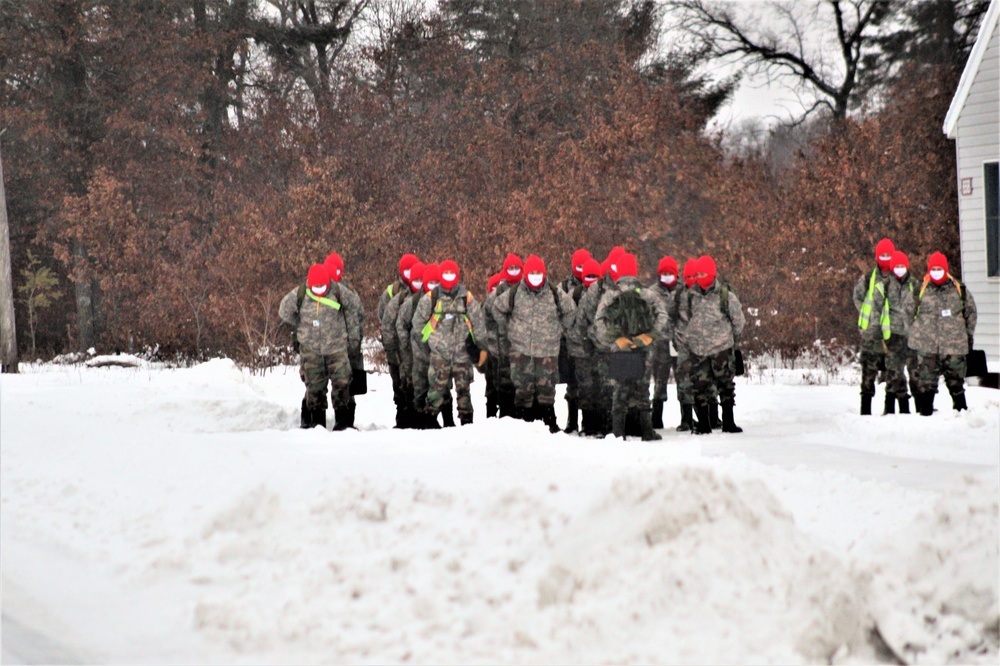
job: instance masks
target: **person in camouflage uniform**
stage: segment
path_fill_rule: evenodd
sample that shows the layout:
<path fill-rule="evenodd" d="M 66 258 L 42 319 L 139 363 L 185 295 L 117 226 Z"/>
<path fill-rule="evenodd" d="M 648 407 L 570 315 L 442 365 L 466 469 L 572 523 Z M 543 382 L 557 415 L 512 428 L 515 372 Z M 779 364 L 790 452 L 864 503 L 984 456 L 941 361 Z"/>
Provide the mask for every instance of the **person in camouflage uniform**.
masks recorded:
<path fill-rule="evenodd" d="M 399 370 L 399 344 L 396 334 L 394 316 L 399 314 L 397 305 L 392 319 L 386 320 L 386 311 L 390 303 L 394 300 L 398 302 L 400 296 L 409 293 L 409 281 L 412 265 L 418 261 L 417 257 L 412 254 L 404 254 L 400 259 L 398 267 L 400 277 L 385 288 L 380 296 L 377 308 L 377 316 L 380 326 L 383 348 L 385 353 L 393 388 L 393 397 L 396 408 L 396 428 L 401 427 L 407 403 Z"/>
<path fill-rule="evenodd" d="M 499 404 L 499 326 L 492 313 L 493 304 L 495 300 L 497 288 L 503 280 L 501 273 L 496 273 L 489 278 L 483 310 L 487 333 L 487 348 L 488 356 L 485 369 L 486 387 L 485 391 L 486 403 L 486 418 L 494 418 L 498 416 Z"/>
<path fill-rule="evenodd" d="M 565 398 L 567 402 L 568 417 L 565 432 L 569 433 L 576 432 L 579 428 L 579 387 L 575 367 L 575 357 L 570 351 L 570 344 L 566 336 L 562 337 L 559 360 L 561 374 L 564 365 L 566 373 L 566 387 Z M 573 298 L 575 306 L 579 301 L 584 290 L 582 275 L 583 265 L 586 261 L 592 258 L 588 250 L 582 248 L 575 251 L 571 258 L 571 274 L 559 284 L 562 291 Z"/>
<path fill-rule="evenodd" d="M 400 401 L 397 406 L 396 428 L 412 428 L 418 425 L 413 406 L 412 351 L 409 335 L 413 309 L 423 290 L 423 282 L 424 264 L 418 260 L 407 269 L 407 285 L 397 293 L 388 303 L 381 319 L 383 342 L 387 350 L 395 349 L 398 366 L 400 393 Z M 408 314 L 402 315 L 404 306 L 412 300 Z M 406 334 L 401 337 L 401 330 Z"/>
<path fill-rule="evenodd" d="M 410 353 L 409 360 L 413 399 L 413 406 L 417 428 L 422 429 L 441 427 L 436 418 L 429 414 L 427 409 L 428 377 L 430 358 L 430 349 L 426 342 L 421 340 L 422 321 L 417 327 L 415 318 L 420 301 L 424 298 L 428 298 L 431 291 L 440 285 L 440 267 L 436 264 L 432 263 L 424 265 L 423 278 L 423 292 L 402 305 L 397 325 L 397 332 L 402 342 L 404 333 L 410 344 Z M 454 426 L 450 392 L 441 408 L 445 426 Z"/>
<path fill-rule="evenodd" d="M 515 388 L 511 377 L 510 358 L 510 346 L 504 322 L 498 320 L 498 346 L 499 350 L 498 365 L 498 383 L 499 413 L 500 417 L 512 417 L 514 413 Z M 501 273 L 505 279 L 497 286 L 497 297 L 501 296 L 505 291 L 522 280 L 523 268 L 523 263 L 518 255 L 511 253 L 504 260 Z"/>
<path fill-rule="evenodd" d="M 360 372 L 364 372 L 364 362 L 361 347 L 365 318 L 365 312 L 359 296 L 343 279 L 344 275 L 344 261 L 338 252 L 332 252 L 327 257 L 324 262 L 332 280 L 343 295 L 346 302 L 357 303 L 359 324 L 359 333 L 354 342 L 347 349 L 353 375 Z M 343 421 L 338 417 L 336 426 L 337 430 L 355 427 L 356 403 L 354 396 L 349 389 L 349 398 Z"/>
<path fill-rule="evenodd" d="M 886 389 L 885 402 L 883 415 L 894 414 L 897 400 L 900 414 L 909 414 L 909 395 L 907 391 L 907 369 L 911 374 L 911 385 L 915 387 L 916 383 L 913 377 L 915 356 L 908 347 L 908 338 L 910 323 L 912 318 L 906 310 L 906 305 L 913 293 L 916 281 L 910 277 L 908 256 L 897 249 L 892 255 L 890 265 L 892 277 L 887 281 L 885 297 L 889 305 L 890 329 L 890 337 L 884 340 Z"/>
<path fill-rule="evenodd" d="M 740 301 L 729 285 L 720 283 L 716 278 L 716 263 L 710 256 L 702 256 L 695 263 L 695 285 L 677 298 L 675 306 L 676 318 L 683 329 L 684 342 L 691 356 L 695 403 L 698 419 L 692 431 L 697 434 L 711 434 L 711 412 L 716 388 L 721 401 L 723 432 L 738 433 L 743 431 L 734 423 L 735 385 L 735 342 L 746 324 Z"/>
<path fill-rule="evenodd" d="M 653 380 L 652 421 L 654 429 L 663 429 L 663 407 L 667 397 L 667 385 L 675 365 L 675 357 L 671 355 L 670 343 L 673 337 L 673 330 L 668 330 L 667 334 L 655 343 L 650 356 Z M 676 259 L 668 255 L 661 258 L 658 267 L 658 281 L 649 287 L 650 291 L 660 299 L 668 313 L 673 311 L 673 306 L 677 296 L 681 291 L 678 280 L 678 265 Z"/>
<path fill-rule="evenodd" d="M 582 413 L 581 434 L 588 435 L 604 434 L 603 425 L 604 421 L 601 416 L 600 379 L 598 373 L 596 348 L 588 333 L 590 325 L 580 323 L 582 319 L 581 311 L 592 301 L 596 302 L 593 308 L 594 313 L 600 298 L 593 297 L 588 301 L 587 296 L 593 291 L 603 291 L 601 284 L 603 273 L 599 262 L 594 259 L 588 259 L 583 264 L 582 285 L 575 288 L 572 294 L 576 307 L 576 312 L 573 322 L 573 335 L 566 336 L 569 352 L 572 357 L 577 386 L 578 403 Z"/>
<path fill-rule="evenodd" d="M 972 350 L 977 319 L 977 308 L 972 295 L 965 286 L 948 273 L 948 260 L 942 252 L 935 252 L 928 258 L 928 271 L 919 290 L 915 295 L 904 291 L 904 298 L 909 297 L 905 307 L 912 316 L 908 342 L 910 348 L 917 353 L 916 371 L 918 391 L 913 398 L 920 415 L 929 416 L 934 412 L 933 404 L 941 375 L 953 400 L 953 408 L 958 411 L 967 409 L 964 387 L 967 354 Z"/>
<path fill-rule="evenodd" d="M 693 428 L 693 416 L 695 401 L 693 378 L 693 359 L 686 338 L 686 322 L 681 321 L 679 315 L 679 304 L 689 290 L 695 288 L 695 275 L 697 271 L 697 259 L 690 259 L 685 262 L 683 270 L 684 287 L 675 298 L 673 307 L 670 311 L 671 327 L 674 345 L 677 352 L 677 358 L 675 364 L 675 380 L 677 387 L 677 396 L 680 407 L 681 420 L 676 429 L 679 432 L 691 432 Z"/>
<path fill-rule="evenodd" d="M 877 377 L 880 369 L 885 367 L 885 348 L 883 341 L 890 337 L 889 303 L 884 297 L 891 277 L 890 264 L 895 247 L 890 239 L 884 238 L 877 243 L 875 251 L 877 267 L 860 277 L 853 290 L 853 301 L 859 314 L 858 325 L 861 336 L 861 404 L 860 411 L 861 415 L 871 415 L 871 404 L 875 394 Z"/>
<path fill-rule="evenodd" d="M 634 255 L 626 253 L 618 256 L 614 263 L 616 279 L 614 286 L 608 288 L 601 298 L 596 312 L 594 326 L 600 349 L 616 353 L 641 350 L 648 354 L 653 344 L 667 335 L 669 324 L 668 315 L 661 300 L 648 289 L 642 287 L 637 277 L 637 261 Z M 644 363 L 645 371 L 641 379 L 630 381 L 611 380 L 613 386 L 612 409 L 612 434 L 623 439 L 626 435 L 626 419 L 630 409 L 638 412 L 642 441 L 652 441 L 662 439 L 652 426 L 650 397 L 649 392 L 651 365 L 648 361 Z"/>
<path fill-rule="evenodd" d="M 510 344 L 511 376 L 515 386 L 515 416 L 526 421 L 532 421 L 539 416 L 554 434 L 559 431 L 554 410 L 555 388 L 558 378 L 558 361 L 561 339 L 565 333 L 571 334 L 575 308 L 572 298 L 559 288 L 548 284 L 545 262 L 537 255 L 530 255 L 524 262 L 525 281 L 512 287 L 493 301 L 493 315 L 499 321 L 504 320 Z"/>
<path fill-rule="evenodd" d="M 420 299 L 413 320 L 413 336 L 419 330 L 420 339 L 429 345 L 430 354 L 426 410 L 434 419 L 445 403 L 444 396 L 450 393 L 450 384 L 454 381 L 459 417 L 463 425 L 472 423 L 473 415 L 470 387 L 474 375 L 469 350 L 474 349 L 477 357 L 476 364 L 482 368 L 487 358 L 485 322 L 481 305 L 465 287 L 459 284 L 459 267 L 455 261 L 447 260 L 441 263 L 440 286 Z"/>
<path fill-rule="evenodd" d="M 300 377 L 306 386 L 306 392 L 302 402 L 300 426 L 304 428 L 317 426 L 326 427 L 326 397 L 329 384 L 336 420 L 335 431 L 347 428 L 352 370 L 350 352 L 355 348 L 360 349 L 363 310 L 356 294 L 343 289 L 332 280 L 326 265 L 314 264 L 308 271 L 306 284 L 290 291 L 279 304 L 279 317 L 295 330 L 300 357 Z"/>
<path fill-rule="evenodd" d="M 590 405 L 589 413 L 584 407 L 583 420 L 583 434 L 601 437 L 612 431 L 611 411 L 613 387 L 608 376 L 606 361 L 603 355 L 597 353 L 590 364 L 590 376 L 580 381 L 580 398 L 582 403 Z M 625 250 L 620 247 L 615 247 L 601 265 L 602 277 L 586 290 L 578 305 L 574 325 L 576 337 L 585 348 L 596 349 L 603 347 L 596 336 L 595 322 L 598 305 L 605 292 L 615 284 L 610 268 L 613 258 Z"/>

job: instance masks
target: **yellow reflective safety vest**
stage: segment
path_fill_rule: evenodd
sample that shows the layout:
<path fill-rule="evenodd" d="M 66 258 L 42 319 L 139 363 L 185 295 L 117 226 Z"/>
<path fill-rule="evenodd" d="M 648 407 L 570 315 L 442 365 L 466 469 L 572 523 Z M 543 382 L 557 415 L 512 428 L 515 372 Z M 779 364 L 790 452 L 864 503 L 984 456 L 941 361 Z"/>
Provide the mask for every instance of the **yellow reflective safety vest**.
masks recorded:
<path fill-rule="evenodd" d="M 883 305 L 879 320 L 883 339 L 889 339 L 891 335 L 891 323 L 888 298 L 886 296 L 884 284 L 877 280 L 879 269 L 877 268 L 872 271 L 867 292 L 861 308 L 858 323 L 859 328 L 864 331 L 869 328 L 872 311 L 874 304 L 874 296 L 876 289 L 882 295 Z"/>

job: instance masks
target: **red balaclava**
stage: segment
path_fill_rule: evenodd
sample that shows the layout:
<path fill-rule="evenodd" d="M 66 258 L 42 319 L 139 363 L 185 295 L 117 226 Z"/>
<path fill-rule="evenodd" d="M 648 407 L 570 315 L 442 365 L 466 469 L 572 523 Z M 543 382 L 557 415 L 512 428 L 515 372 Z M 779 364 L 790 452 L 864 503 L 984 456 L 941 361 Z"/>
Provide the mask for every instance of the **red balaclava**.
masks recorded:
<path fill-rule="evenodd" d="M 340 282 L 342 278 L 344 265 L 342 258 L 338 253 L 334 252 L 328 255 L 324 263 L 326 266 L 332 280 L 336 282 Z"/>
<path fill-rule="evenodd" d="M 441 280 L 441 286 L 447 291 L 452 289 L 458 284 L 460 273 L 458 264 L 454 260 L 448 259 L 440 264 Z"/>
<path fill-rule="evenodd" d="M 516 255 L 511 253 L 507 255 L 503 263 L 503 268 L 502 273 L 509 284 L 513 285 L 520 281 L 522 277 L 523 267 L 523 261 Z"/>
<path fill-rule="evenodd" d="M 617 270 L 613 272 L 613 278 L 617 283 L 621 277 L 637 277 L 637 259 L 634 254 L 624 253 L 617 258 L 615 266 Z"/>
<path fill-rule="evenodd" d="M 887 238 L 883 238 L 877 243 L 875 251 L 876 260 L 880 271 L 890 271 L 891 256 L 895 249 L 893 242 Z"/>
<path fill-rule="evenodd" d="M 312 293 L 318 296 L 324 295 L 329 289 L 330 278 L 329 273 L 325 265 L 321 264 L 314 264 L 308 269 L 307 280 L 307 285 Z"/>
<path fill-rule="evenodd" d="M 583 265 L 586 260 L 592 258 L 588 250 L 581 248 L 574 252 L 571 259 L 571 265 L 572 273 L 577 280 L 582 280 L 583 274 Z"/>
<path fill-rule="evenodd" d="M 928 271 L 931 281 L 938 285 L 944 284 L 948 277 L 948 262 L 946 256 L 940 252 L 935 252 L 928 258 Z"/>
<path fill-rule="evenodd" d="M 668 287 L 672 287 L 677 283 L 678 269 L 678 265 L 676 259 L 668 255 L 662 258 L 658 265 L 658 273 L 660 277 L 660 283 Z"/>
<path fill-rule="evenodd" d="M 423 286 L 423 280 L 425 269 L 425 265 L 419 260 L 409 267 L 410 275 L 408 284 L 412 294 L 422 290 Z"/>
<path fill-rule="evenodd" d="M 524 266 L 525 280 L 530 289 L 537 290 L 543 286 L 547 277 L 547 271 L 543 260 L 536 255 L 531 254 L 525 261 Z M 541 273 L 541 277 L 540 281 L 532 281 L 532 273 Z"/>
<path fill-rule="evenodd" d="M 410 272 L 413 265 L 419 261 L 415 254 L 407 253 L 400 258 L 399 265 L 399 270 L 400 276 L 403 282 L 408 284 L 410 279 Z"/>
<path fill-rule="evenodd" d="M 901 251 L 897 250 L 893 253 L 890 263 L 890 266 L 893 273 L 899 280 L 903 279 L 909 271 L 910 265 L 907 255 Z"/>
<path fill-rule="evenodd" d="M 592 258 L 585 261 L 583 265 L 582 276 L 582 283 L 588 288 L 603 277 L 603 271 L 600 264 L 594 259 Z"/>
<path fill-rule="evenodd" d="M 683 273 L 683 277 L 686 287 L 691 288 L 695 282 L 695 275 L 698 271 L 698 259 L 693 258 L 687 260 L 684 266 Z"/>
<path fill-rule="evenodd" d="M 615 246 L 610 251 L 606 259 L 605 272 L 610 274 L 614 280 L 617 280 L 616 274 L 617 270 L 616 262 L 619 258 L 626 253 L 625 249 L 621 246 Z"/>
<path fill-rule="evenodd" d="M 423 288 L 425 292 L 430 292 L 432 289 L 432 282 L 435 286 L 439 286 L 441 282 L 441 271 L 439 265 L 435 263 L 430 263 L 425 265 L 423 273 Z"/>
<path fill-rule="evenodd" d="M 488 293 L 493 293 L 496 289 L 499 283 L 503 281 L 503 277 L 502 273 L 495 273 L 489 278 L 487 290 Z"/>
<path fill-rule="evenodd" d="M 704 290 L 708 290 L 715 281 L 717 272 L 716 264 L 713 258 L 707 255 L 704 255 L 698 259 L 697 269 L 696 273 L 703 273 L 705 277 L 700 277 L 696 279 L 697 284 Z"/>

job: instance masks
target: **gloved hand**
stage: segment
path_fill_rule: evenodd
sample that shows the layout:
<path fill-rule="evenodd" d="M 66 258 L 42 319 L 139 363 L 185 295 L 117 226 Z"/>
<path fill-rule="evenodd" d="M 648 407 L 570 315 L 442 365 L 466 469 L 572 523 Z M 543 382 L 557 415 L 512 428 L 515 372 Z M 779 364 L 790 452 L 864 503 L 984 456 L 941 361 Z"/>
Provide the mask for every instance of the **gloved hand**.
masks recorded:
<path fill-rule="evenodd" d="M 641 334 L 632 339 L 635 346 L 649 346 L 653 341 L 651 337 L 647 334 Z"/>
<path fill-rule="evenodd" d="M 480 350 L 479 359 L 477 363 L 477 367 L 482 367 L 486 362 L 488 354 L 486 350 Z"/>
<path fill-rule="evenodd" d="M 633 349 L 636 347 L 632 340 L 628 338 L 623 336 L 616 339 L 615 343 L 620 350 Z"/>

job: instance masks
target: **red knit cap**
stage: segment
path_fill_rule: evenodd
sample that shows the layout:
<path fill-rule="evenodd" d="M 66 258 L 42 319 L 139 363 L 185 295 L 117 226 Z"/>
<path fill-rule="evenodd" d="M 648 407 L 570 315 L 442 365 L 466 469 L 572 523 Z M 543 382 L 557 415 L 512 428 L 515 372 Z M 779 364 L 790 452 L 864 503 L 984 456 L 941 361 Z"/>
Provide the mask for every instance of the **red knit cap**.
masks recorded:
<path fill-rule="evenodd" d="M 636 277 L 638 269 L 636 256 L 629 253 L 623 253 L 617 259 L 614 265 L 617 270 L 613 270 L 612 277 L 616 282 L 623 277 Z"/>
<path fill-rule="evenodd" d="M 541 273 L 543 277 L 542 282 L 538 284 L 527 283 L 530 288 L 536 289 L 540 288 L 544 283 L 547 273 L 544 261 L 536 255 L 532 254 L 525 260 L 524 267 L 524 273 L 528 276 L 533 273 Z M 527 281 L 528 277 L 525 278 Z"/>
<path fill-rule="evenodd" d="M 909 259 L 906 254 L 901 251 L 897 250 L 893 254 L 890 263 L 890 267 L 893 268 L 902 265 L 906 267 L 908 271 L 910 267 Z"/>
<path fill-rule="evenodd" d="M 883 261 L 879 258 L 884 255 L 890 255 L 890 257 L 895 250 L 894 242 L 887 238 L 883 238 L 877 243 L 875 251 L 876 259 L 879 269 L 883 271 L 888 271 L 890 268 L 890 260 Z"/>
<path fill-rule="evenodd" d="M 716 279 L 717 272 L 716 261 L 710 256 L 704 255 L 697 260 L 697 273 L 703 273 L 704 277 L 697 278 L 697 284 L 706 290 L 710 288 Z"/>
<path fill-rule="evenodd" d="M 939 268 L 944 270 L 944 274 L 938 281 L 931 277 L 931 281 L 939 285 L 944 283 L 948 278 L 948 261 L 945 255 L 940 252 L 934 252 L 928 259 L 927 267 L 929 272 L 934 268 Z"/>
<path fill-rule="evenodd" d="M 408 282 L 412 292 L 414 293 L 421 289 L 423 285 L 423 280 L 425 269 L 425 265 L 419 260 L 410 266 L 410 278 Z M 422 283 L 419 288 L 415 287 L 413 283 L 418 281 Z"/>
<path fill-rule="evenodd" d="M 314 264 L 308 269 L 307 280 L 307 286 L 310 288 L 322 286 L 328 287 L 330 280 L 329 272 L 324 264 Z"/>
<path fill-rule="evenodd" d="M 328 255 L 324 263 L 326 266 L 332 280 L 340 283 L 343 274 L 344 264 L 343 260 L 339 254 L 335 252 Z"/>
<path fill-rule="evenodd" d="M 440 265 L 441 281 L 441 285 L 445 290 L 449 290 L 455 287 L 458 283 L 460 276 L 459 266 L 453 259 L 444 260 Z M 449 279 L 445 279 L 445 275 L 446 273 L 454 275 Z"/>
<path fill-rule="evenodd" d="M 439 285 L 441 281 L 441 271 L 439 265 L 435 263 L 430 263 L 425 265 L 423 273 L 423 291 L 428 292 L 431 290 L 429 286 L 431 282 L 437 282 Z"/>
<path fill-rule="evenodd" d="M 676 276 L 678 275 L 678 262 L 671 256 L 667 255 L 662 258 L 661 259 L 658 265 L 658 274 L 663 275 L 668 274 Z"/>
<path fill-rule="evenodd" d="M 503 275 L 500 273 L 495 273 L 489 278 L 487 290 L 489 294 L 490 293 L 494 292 L 501 281 L 503 281 Z"/>
<path fill-rule="evenodd" d="M 686 287 L 693 287 L 695 280 L 694 276 L 698 271 L 698 259 L 694 258 L 686 260 L 683 271 L 683 277 Z"/>
<path fill-rule="evenodd" d="M 414 254 L 408 253 L 401 256 L 399 263 L 399 273 L 404 282 L 408 282 L 410 278 L 405 272 L 413 267 L 411 266 L 419 260 Z"/>
<path fill-rule="evenodd" d="M 521 280 L 523 267 L 523 263 L 519 256 L 511 253 L 507 255 L 503 263 L 503 274 L 508 283 L 515 284 Z M 516 267 L 518 270 L 513 273 L 509 272 L 512 267 Z"/>
<path fill-rule="evenodd" d="M 582 272 L 583 264 L 586 260 L 591 258 L 589 251 L 581 248 L 574 252 L 571 259 L 571 267 L 573 275 L 578 279 L 582 279 Z"/>
<path fill-rule="evenodd" d="M 585 261 L 583 265 L 582 278 L 583 283 L 588 287 L 602 277 L 604 272 L 603 271 L 600 264 L 594 259 L 592 258 Z"/>

